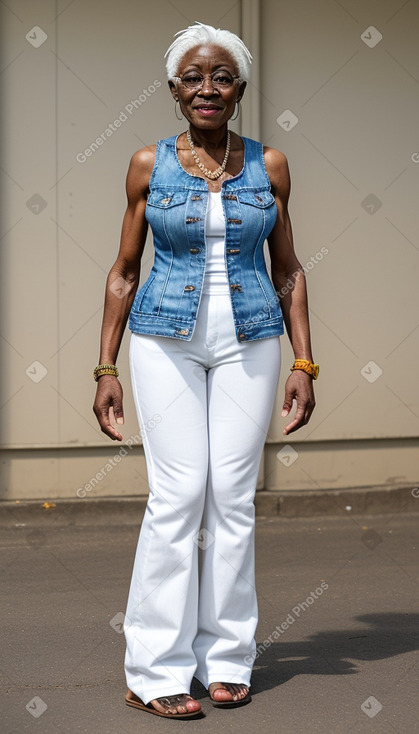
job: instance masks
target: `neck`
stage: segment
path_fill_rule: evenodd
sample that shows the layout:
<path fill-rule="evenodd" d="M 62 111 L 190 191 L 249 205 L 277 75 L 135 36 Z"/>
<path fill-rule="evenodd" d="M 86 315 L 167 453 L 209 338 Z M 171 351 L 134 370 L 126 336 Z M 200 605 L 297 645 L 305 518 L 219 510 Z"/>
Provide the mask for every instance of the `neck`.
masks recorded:
<path fill-rule="evenodd" d="M 227 131 L 227 123 L 215 130 L 207 130 L 195 127 L 194 125 L 190 124 L 190 131 L 192 139 L 195 145 L 203 148 L 208 151 L 215 151 L 221 147 L 225 147 Z"/>

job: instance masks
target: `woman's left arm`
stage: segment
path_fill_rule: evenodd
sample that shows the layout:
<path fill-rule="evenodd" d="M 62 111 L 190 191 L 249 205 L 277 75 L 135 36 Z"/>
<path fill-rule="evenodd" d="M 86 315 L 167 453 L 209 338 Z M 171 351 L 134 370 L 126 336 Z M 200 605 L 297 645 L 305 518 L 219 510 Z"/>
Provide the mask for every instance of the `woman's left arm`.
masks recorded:
<path fill-rule="evenodd" d="M 286 328 L 294 353 L 295 359 L 313 360 L 311 345 L 307 294 L 305 274 L 294 250 L 292 228 L 288 210 L 288 202 L 291 184 L 287 159 L 284 154 L 272 148 L 264 147 L 265 166 L 271 183 L 271 190 L 276 200 L 278 214 L 276 222 L 268 240 L 268 244 L 271 262 L 271 277 L 279 298 Z M 293 399 L 297 401 L 297 409 L 294 419 L 283 429 L 286 435 L 297 430 L 308 422 L 315 406 L 315 402 L 312 377 L 304 371 L 298 369 L 292 371 L 285 384 L 285 397 L 281 414 L 285 418 L 291 410 Z"/>

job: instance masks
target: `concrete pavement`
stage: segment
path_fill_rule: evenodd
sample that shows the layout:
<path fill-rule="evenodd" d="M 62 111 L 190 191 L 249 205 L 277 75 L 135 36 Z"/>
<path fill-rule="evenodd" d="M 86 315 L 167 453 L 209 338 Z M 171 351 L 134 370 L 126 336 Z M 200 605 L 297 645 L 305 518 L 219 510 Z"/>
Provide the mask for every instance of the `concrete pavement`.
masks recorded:
<path fill-rule="evenodd" d="M 195 679 L 191 692 L 201 701 L 206 717 L 198 720 L 172 722 L 124 706 L 125 682 L 123 670 L 124 641 L 121 626 L 141 516 L 125 521 L 113 513 L 85 522 L 62 522 L 59 515 L 17 517 L 10 512 L 10 523 L 4 522 L 0 533 L 2 597 L 1 608 L 2 657 L 0 675 L 2 690 L 1 731 L 5 734 L 41 733 L 96 734 L 184 731 L 212 733 L 252 731 L 262 727 L 265 733 L 309 734 L 413 734 L 419 730 L 418 675 L 419 616 L 418 612 L 417 515 L 395 513 L 288 519 L 259 517 L 257 521 L 257 585 L 259 602 L 258 651 L 252 679 L 252 703 L 239 709 L 213 709 L 203 688 Z"/>

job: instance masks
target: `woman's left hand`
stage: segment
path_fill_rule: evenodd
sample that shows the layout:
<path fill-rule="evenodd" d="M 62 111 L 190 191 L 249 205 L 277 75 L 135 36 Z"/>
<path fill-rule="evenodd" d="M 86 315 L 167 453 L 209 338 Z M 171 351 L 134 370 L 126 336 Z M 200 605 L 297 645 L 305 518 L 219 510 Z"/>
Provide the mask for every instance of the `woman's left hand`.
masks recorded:
<path fill-rule="evenodd" d="M 282 417 L 286 417 L 289 413 L 292 407 L 293 399 L 297 401 L 297 410 L 294 418 L 284 429 L 283 433 L 286 435 L 297 430 L 308 423 L 315 406 L 315 402 L 313 386 L 313 378 L 302 370 L 293 370 L 291 374 L 288 378 L 285 385 L 285 397 L 281 414 Z"/>

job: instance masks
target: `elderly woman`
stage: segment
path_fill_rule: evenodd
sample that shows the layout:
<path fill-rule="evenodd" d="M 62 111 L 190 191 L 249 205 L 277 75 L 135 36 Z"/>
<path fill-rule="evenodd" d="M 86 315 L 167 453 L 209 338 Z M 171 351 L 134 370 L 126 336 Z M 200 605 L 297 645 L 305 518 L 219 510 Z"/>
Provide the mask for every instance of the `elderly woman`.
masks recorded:
<path fill-rule="evenodd" d="M 281 364 L 280 336 L 286 327 L 296 359 L 286 382 L 282 416 L 287 416 L 296 400 L 297 411 L 283 431 L 287 435 L 307 423 L 315 405 L 312 382 L 318 372 L 311 351 L 305 277 L 294 250 L 291 225 L 287 209 L 290 181 L 286 157 L 281 152 L 231 132 L 227 126 L 244 94 L 251 56 L 242 41 L 231 32 L 198 23 L 179 33 L 166 54 L 170 90 L 189 129 L 136 152 L 131 158 L 126 185 L 128 204 L 122 227 L 120 250 L 108 276 L 101 339 L 100 363 L 94 372 L 98 384 L 94 410 L 103 432 L 116 441 L 123 437 L 112 422 L 111 408 L 117 424 L 123 424 L 122 389 L 115 364 L 128 316 L 131 333 L 129 359 L 133 393 L 144 446 L 150 491 L 137 547 L 124 625 L 127 646 L 125 661 L 128 705 L 165 717 L 178 718 L 202 715 L 201 704 L 189 695 L 194 675 L 208 690 L 213 705 L 236 706 L 250 701 L 250 684 L 258 613 L 254 571 L 254 498 L 261 456 L 272 413 Z M 149 276 L 137 292 L 148 223 L 153 230 L 155 257 Z M 267 238 L 271 262 L 271 277 L 267 271 L 262 249 Z"/>

